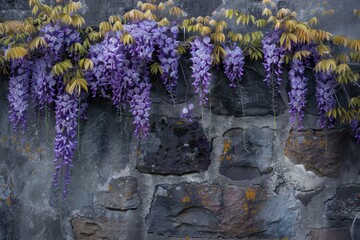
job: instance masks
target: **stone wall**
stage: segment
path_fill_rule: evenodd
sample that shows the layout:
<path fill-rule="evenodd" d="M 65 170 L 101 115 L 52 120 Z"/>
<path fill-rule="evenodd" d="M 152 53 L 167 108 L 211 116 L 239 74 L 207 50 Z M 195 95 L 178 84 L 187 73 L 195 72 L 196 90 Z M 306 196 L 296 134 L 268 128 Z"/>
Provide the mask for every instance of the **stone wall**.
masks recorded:
<path fill-rule="evenodd" d="M 171 105 L 164 89 L 156 85 L 152 94 L 151 134 L 147 140 L 139 142 L 132 136 L 132 122 L 128 113 L 118 114 L 108 101 L 98 99 L 89 103 L 88 119 L 80 129 L 80 144 L 73 168 L 68 198 L 64 201 L 59 198 L 60 193 L 52 187 L 53 159 L 54 116 L 37 117 L 32 113 L 25 136 L 13 136 L 8 118 L 7 93 L 7 78 L 0 82 L 0 239 L 126 239 L 130 240 L 197 239 L 240 239 L 349 240 L 352 219 L 360 212 L 360 147 L 354 143 L 347 129 L 339 127 L 324 131 L 318 128 L 313 92 L 315 87 L 309 89 L 309 101 L 304 131 L 294 131 L 290 129 L 285 80 L 281 96 L 277 100 L 277 118 L 271 115 L 270 94 L 263 82 L 264 74 L 261 63 L 247 63 L 241 93 L 229 88 L 223 75 L 214 70 L 211 94 L 211 106 L 196 109 L 193 122 L 185 122 L 178 117 L 185 103 L 197 101 L 191 85 L 189 62 L 182 60 L 186 76 L 181 78 L 178 92 L 179 102 L 176 106 Z M 278 1 L 279 5 L 287 5 L 298 10 L 300 17 L 305 17 L 314 9 L 330 8 L 339 9 L 330 21 L 338 20 L 339 24 L 328 23 L 323 26 L 339 34 L 350 34 L 355 37 L 360 35 L 360 31 L 353 31 L 356 18 L 349 13 L 355 7 L 354 1 L 328 1 L 328 5 L 317 5 L 318 1 L 313 0 L 306 3 L 298 1 Z M 215 16 L 223 7 L 236 7 L 255 12 L 259 1 L 214 1 L 198 0 L 180 2 L 190 15 L 210 14 L 216 9 Z M 95 24 L 111 14 L 123 11 L 135 4 L 131 1 L 106 1 L 84 0 L 87 7 L 85 12 L 88 22 Z M 0 1 L 2 17 L 21 16 L 28 14 L 22 1 Z M 360 239 L 360 223 L 354 225 L 356 239 Z"/>

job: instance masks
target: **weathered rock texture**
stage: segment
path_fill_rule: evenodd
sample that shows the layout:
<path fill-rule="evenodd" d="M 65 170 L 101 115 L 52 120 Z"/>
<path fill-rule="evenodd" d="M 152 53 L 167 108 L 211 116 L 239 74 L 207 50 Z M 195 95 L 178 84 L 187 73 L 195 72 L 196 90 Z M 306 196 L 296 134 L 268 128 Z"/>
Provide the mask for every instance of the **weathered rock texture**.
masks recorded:
<path fill-rule="evenodd" d="M 140 200 L 137 194 L 137 185 L 138 187 L 137 179 L 133 177 L 122 177 L 124 178 L 112 179 L 107 187 L 108 189 L 104 191 L 100 191 L 96 193 L 96 202 L 105 207 L 109 209 L 118 210 L 124 210 L 135 209 L 140 205 Z"/>
<path fill-rule="evenodd" d="M 91 102 L 88 112 L 88 121 L 82 124 L 80 130 L 80 144 L 73 165 L 68 198 L 61 201 L 61 192 L 52 186 L 53 160 L 54 116 L 50 114 L 46 119 L 30 112 L 27 133 L 23 136 L 13 136 L 8 118 L 7 81 L 4 77 L 0 83 L 0 239 L 12 240 L 23 239 L 51 240 L 66 239 L 154 240 L 203 239 L 226 239 L 267 240 L 271 239 L 306 240 L 349 240 L 352 230 L 356 240 L 360 238 L 360 219 L 351 228 L 353 220 L 360 211 L 359 193 L 360 147 L 353 142 L 346 131 L 339 129 L 322 131 L 318 128 L 315 95 L 315 86 L 310 84 L 304 131 L 292 131 L 289 122 L 287 100 L 287 74 L 285 70 L 280 96 L 275 99 L 277 104 L 274 118 L 270 92 L 263 83 L 264 71 L 261 63 L 247 63 L 244 78 L 240 81 L 241 91 L 229 88 L 225 76 L 214 69 L 212 73 L 212 86 L 209 106 L 195 108 L 193 123 L 178 120 L 184 104 L 197 101 L 192 84 L 190 61 L 184 58 L 181 62 L 185 74 L 180 76 L 177 94 L 178 103 L 173 105 L 161 83 L 154 83 L 152 92 L 151 131 L 148 139 L 140 142 L 132 135 L 133 128 L 131 116 L 120 116 L 108 101 L 97 99 Z M 335 34 L 359 38 L 358 24 L 360 20 L 352 14 L 353 8 L 359 8 L 358 1 L 351 0 L 305 1 L 285 0 L 276 2 L 279 7 L 289 7 L 297 11 L 300 20 L 307 20 L 314 15 L 320 19 L 321 27 Z M 223 8 L 234 8 L 261 15 L 260 0 L 184 0 L 176 1 L 183 7 L 189 16 L 211 15 L 219 19 Z M 125 12 L 136 5 L 136 1 L 99 0 L 82 0 L 87 24 L 96 25 L 111 15 Z M 30 14 L 25 0 L 0 0 L 0 18 L 21 18 Z M 332 17 L 322 13 L 330 9 L 336 10 Z M 243 28 L 234 25 L 229 21 L 229 28 Z M 310 79 L 313 72 L 308 70 L 307 74 Z"/>
<path fill-rule="evenodd" d="M 297 164 L 303 164 L 307 170 L 311 170 L 319 176 L 336 177 L 340 174 L 343 164 L 347 158 L 349 137 L 347 131 L 335 131 L 331 130 L 327 131 L 318 131 L 308 130 L 306 131 L 292 131 L 287 142 L 285 152 L 287 157 L 293 162 Z"/>
<path fill-rule="evenodd" d="M 196 172 L 206 171 L 210 163 L 211 144 L 207 139 L 198 121 L 190 123 L 185 122 L 180 119 L 173 119 L 165 117 L 152 119 L 151 128 L 151 132 L 153 135 L 149 138 L 152 139 L 139 148 L 140 154 L 137 163 L 137 168 L 140 172 L 158 174 L 172 174 L 177 175 Z"/>

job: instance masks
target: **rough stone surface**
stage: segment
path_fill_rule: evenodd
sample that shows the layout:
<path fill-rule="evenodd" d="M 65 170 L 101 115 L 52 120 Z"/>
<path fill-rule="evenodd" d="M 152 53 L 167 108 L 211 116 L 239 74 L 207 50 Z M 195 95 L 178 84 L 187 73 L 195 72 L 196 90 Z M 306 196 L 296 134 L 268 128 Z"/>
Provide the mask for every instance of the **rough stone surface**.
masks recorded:
<path fill-rule="evenodd" d="M 178 185 L 160 185 L 156 187 L 155 194 L 150 213 L 147 218 L 148 232 L 166 236 L 167 237 L 223 237 L 227 238 L 236 237 L 243 237 L 256 235 L 261 236 L 263 232 L 270 231 L 269 226 L 274 223 L 278 220 L 271 221 L 268 217 L 263 219 L 266 204 L 271 204 L 271 201 L 264 187 L 257 185 L 246 187 L 231 185 L 222 187 L 218 185 L 202 184 L 182 184 Z M 277 227 L 278 231 L 277 235 L 282 235 L 280 223 Z"/>
<path fill-rule="evenodd" d="M 213 87 L 211 95 L 211 108 L 214 114 L 231 115 L 240 117 L 247 116 L 263 116 L 273 114 L 273 107 L 270 103 L 272 98 L 272 91 L 264 83 L 262 79 L 265 79 L 265 74 L 260 62 L 252 62 L 250 67 L 246 67 L 243 78 L 239 83 L 242 88 L 232 88 L 228 86 L 229 82 L 224 75 L 219 73 Z M 276 104 L 275 108 L 276 114 L 282 113 L 286 108 L 284 102 L 281 98 L 281 96 L 276 96 L 275 100 Z"/>
<path fill-rule="evenodd" d="M 309 240 L 350 240 L 350 232 L 348 228 L 330 228 L 326 229 L 312 229 L 310 232 L 309 236 Z"/>
<path fill-rule="evenodd" d="M 137 193 L 137 185 L 138 187 L 137 179 L 133 177 L 122 177 L 115 179 L 111 179 L 108 185 L 108 189 L 104 191 L 99 191 L 96 195 L 96 202 L 105 207 L 110 209 L 117 210 L 123 210 L 136 209 L 140 203 L 140 199 Z"/>
<path fill-rule="evenodd" d="M 312 200 L 313 197 L 317 195 L 323 191 L 324 187 L 313 190 L 304 192 L 300 191 L 296 194 L 296 198 L 297 198 L 301 201 L 304 206 L 308 206 L 308 205 Z"/>
<path fill-rule="evenodd" d="M 326 202 L 325 207 L 325 216 L 329 219 L 338 221 L 345 220 L 352 220 L 355 218 L 356 214 L 360 212 L 360 185 L 348 185 L 346 186 L 342 186 L 338 188 L 334 197 L 334 198 Z"/>
<path fill-rule="evenodd" d="M 208 167 L 210 163 L 210 155 L 211 147 L 210 143 L 207 139 L 199 122 L 195 121 L 191 123 L 185 122 L 179 119 L 172 119 L 165 117 L 160 118 L 155 118 L 151 124 L 151 130 L 152 136 L 150 136 L 151 141 L 141 147 L 138 151 L 142 151 L 137 162 L 137 169 L 141 172 L 159 174 L 170 174 L 179 175 L 187 173 L 205 171 Z"/>
<path fill-rule="evenodd" d="M 242 129 L 231 129 L 224 134 L 224 150 L 221 159 L 220 168 L 219 170 L 221 174 L 234 180 L 250 180 L 259 177 L 263 174 L 269 174 L 272 170 L 271 164 L 273 156 L 273 145 L 274 131 L 268 128 L 262 128 L 252 127 L 246 130 Z"/>
<path fill-rule="evenodd" d="M 74 238 L 78 240 L 84 240 L 107 239 L 121 239 L 121 234 L 124 234 L 124 230 L 126 226 L 125 222 L 117 221 L 111 221 L 103 219 L 90 219 L 85 217 L 81 217 L 77 216 L 79 217 L 74 217 L 71 221 L 72 229 L 73 227 Z"/>
<path fill-rule="evenodd" d="M 346 161 L 348 152 L 348 135 L 347 131 L 336 131 L 330 130 L 326 132 L 320 131 L 306 130 L 308 131 L 292 131 L 287 141 L 285 152 L 287 157 L 293 162 L 297 164 L 303 164 L 307 170 L 311 170 L 319 176 L 336 177 L 340 174 L 344 162 Z"/>

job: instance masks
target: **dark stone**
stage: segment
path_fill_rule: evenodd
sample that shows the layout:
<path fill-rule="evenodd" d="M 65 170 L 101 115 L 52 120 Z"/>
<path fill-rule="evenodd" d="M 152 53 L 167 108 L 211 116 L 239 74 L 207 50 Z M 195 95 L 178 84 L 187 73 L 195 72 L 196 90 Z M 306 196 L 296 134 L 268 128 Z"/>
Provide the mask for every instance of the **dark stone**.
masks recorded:
<path fill-rule="evenodd" d="M 175 91 L 173 94 L 169 94 L 169 93 L 158 75 L 152 77 L 152 88 L 151 90 L 153 94 L 152 97 L 152 102 L 155 104 L 162 104 L 167 103 L 172 105 L 174 104 L 180 104 L 185 102 L 190 99 L 196 94 L 193 90 L 192 81 L 193 81 L 192 76 L 192 68 L 191 70 L 192 63 L 190 58 L 190 54 L 185 54 L 185 57 L 180 58 L 179 63 L 179 74 L 177 83 Z M 180 40 L 183 36 L 179 36 Z"/>
<path fill-rule="evenodd" d="M 249 187 L 230 185 L 222 187 L 218 185 L 188 183 L 174 185 L 158 185 L 155 190 L 155 193 L 150 212 L 146 219 L 148 234 L 153 234 L 162 235 L 168 237 L 183 237 L 187 236 L 192 238 L 201 237 L 205 238 L 218 237 L 228 238 L 235 237 L 257 236 L 266 237 L 280 237 L 289 236 L 289 231 L 292 227 L 283 215 L 292 213 L 288 207 L 289 205 L 280 198 L 273 198 L 270 200 L 264 187 L 259 185 L 253 185 Z M 280 205 L 283 210 L 279 211 L 275 214 L 268 215 L 267 206 L 277 208 L 272 205 Z"/>
<path fill-rule="evenodd" d="M 175 2 L 188 14 L 187 17 L 209 16 L 211 16 L 213 12 L 214 11 L 222 4 L 222 0 L 215 0 L 211 1 L 205 0 L 180 0 Z"/>
<path fill-rule="evenodd" d="M 248 116 L 263 116 L 273 114 L 273 107 L 271 103 L 272 95 L 271 89 L 264 83 L 265 75 L 263 68 L 259 62 L 252 62 L 250 67 L 246 67 L 243 78 L 240 83 L 241 88 L 229 88 L 229 82 L 224 74 L 219 72 L 215 75 L 216 79 L 214 82 L 214 86 L 211 92 L 211 108 L 213 113 L 223 115 L 231 115 L 239 117 Z M 276 104 L 275 108 L 276 114 L 283 113 L 286 108 L 286 106 L 280 96 L 276 96 L 275 99 Z"/>
<path fill-rule="evenodd" d="M 20 212 L 18 208 L 10 205 L 5 201 L 0 201 L 0 239 L 11 240 L 15 240 L 20 239 L 19 224 L 18 213 Z"/>
<path fill-rule="evenodd" d="M 309 240 L 350 240 L 350 233 L 349 228 L 326 228 L 322 229 L 311 229 L 308 238 L 309 236 Z"/>
<path fill-rule="evenodd" d="M 118 210 L 123 210 L 136 209 L 140 204 L 140 199 L 137 193 L 137 185 L 138 187 L 137 179 L 133 177 L 121 177 L 116 179 L 112 179 L 108 185 L 108 190 L 102 191 L 96 193 L 96 202 L 105 207 L 109 209 Z"/>
<path fill-rule="evenodd" d="M 126 222 L 122 221 L 109 220 L 97 218 L 92 219 L 78 216 L 71 219 L 71 223 L 74 236 L 76 240 L 88 240 L 103 239 L 107 239 L 112 240 L 119 239 L 120 236 L 124 236 L 126 231 Z"/>
<path fill-rule="evenodd" d="M 221 174 L 234 180 L 250 180 L 258 177 L 264 174 L 268 174 L 272 172 L 272 167 L 268 165 L 270 164 L 273 156 L 273 143 L 274 131 L 268 128 L 262 128 L 252 127 L 246 130 L 240 129 L 231 129 L 224 134 L 224 150 L 221 159 L 220 168 L 219 170 Z"/>
<path fill-rule="evenodd" d="M 312 198 L 322 192 L 325 187 L 324 187 L 309 191 L 304 191 L 306 192 L 299 191 L 296 195 L 297 198 L 301 201 L 304 206 L 308 206 L 308 205 L 312 200 Z"/>
<path fill-rule="evenodd" d="M 291 131 L 290 135 L 286 143 L 285 154 L 291 161 L 297 164 L 303 164 L 306 170 L 310 170 L 319 176 L 336 177 L 340 174 L 343 164 L 347 160 L 348 150 L 348 134 L 346 130 L 334 130 L 318 131 L 309 130 L 305 131 Z"/>
<path fill-rule="evenodd" d="M 151 121 L 151 133 L 155 134 L 156 140 L 150 140 L 140 147 L 141 153 L 137 162 L 137 168 L 140 172 L 160 174 L 170 174 L 179 175 L 194 172 L 201 172 L 207 170 L 210 163 L 209 157 L 211 150 L 211 146 L 198 122 L 191 122 L 193 123 L 184 122 L 179 119 L 173 119 L 164 117 L 160 119 L 160 118 L 153 117 Z"/>
<path fill-rule="evenodd" d="M 360 212 L 360 185 L 349 185 L 343 186 L 338 188 L 334 197 L 325 203 L 325 215 L 327 219 L 332 220 L 338 221 L 347 220 L 352 220 L 355 218 L 356 214 Z"/>

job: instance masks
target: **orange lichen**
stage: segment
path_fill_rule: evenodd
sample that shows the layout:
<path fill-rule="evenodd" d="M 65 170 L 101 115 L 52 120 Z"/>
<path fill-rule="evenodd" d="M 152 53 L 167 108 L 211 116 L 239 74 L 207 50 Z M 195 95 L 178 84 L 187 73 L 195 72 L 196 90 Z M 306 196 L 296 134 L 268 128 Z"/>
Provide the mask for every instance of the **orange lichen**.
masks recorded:
<path fill-rule="evenodd" d="M 187 195 L 182 198 L 182 203 L 186 203 L 190 202 L 190 197 Z"/>
<path fill-rule="evenodd" d="M 10 196 L 6 198 L 5 201 L 5 202 L 7 206 L 11 206 L 11 203 L 12 201 Z"/>
<path fill-rule="evenodd" d="M 256 196 L 256 191 L 252 188 L 247 188 L 245 191 L 245 195 L 247 200 L 255 200 Z"/>
<path fill-rule="evenodd" d="M 29 143 L 27 143 L 26 145 L 25 143 L 24 150 L 26 153 L 30 153 L 31 151 L 31 147 Z"/>
<path fill-rule="evenodd" d="M 243 205 L 245 214 L 248 214 L 249 208 L 247 203 L 243 203 L 245 204 Z"/>
<path fill-rule="evenodd" d="M 231 147 L 231 140 L 224 140 L 224 144 L 223 151 L 225 155 L 230 149 Z"/>

